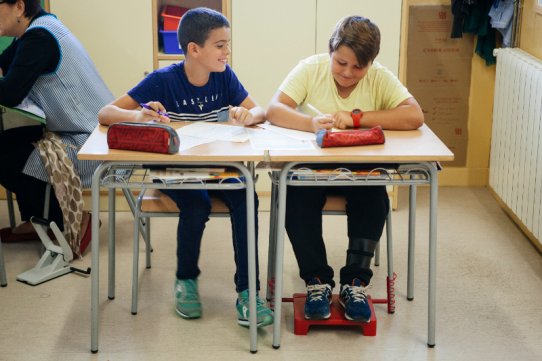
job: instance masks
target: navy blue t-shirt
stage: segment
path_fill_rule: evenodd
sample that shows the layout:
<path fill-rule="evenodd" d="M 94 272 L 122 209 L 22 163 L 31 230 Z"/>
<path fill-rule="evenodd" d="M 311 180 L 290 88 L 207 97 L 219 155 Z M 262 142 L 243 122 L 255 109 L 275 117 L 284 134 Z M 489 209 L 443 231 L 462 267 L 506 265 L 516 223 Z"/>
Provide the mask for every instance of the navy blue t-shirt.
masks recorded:
<path fill-rule="evenodd" d="M 228 121 L 228 106 L 239 106 L 246 98 L 248 94 L 228 64 L 224 72 L 214 72 L 210 73 L 209 81 L 204 86 L 198 87 L 190 84 L 184 70 L 184 61 L 157 70 L 150 74 L 132 89 L 128 93 L 133 99 L 140 103 L 146 103 L 150 101 L 159 101 L 166 109 L 172 121 Z"/>

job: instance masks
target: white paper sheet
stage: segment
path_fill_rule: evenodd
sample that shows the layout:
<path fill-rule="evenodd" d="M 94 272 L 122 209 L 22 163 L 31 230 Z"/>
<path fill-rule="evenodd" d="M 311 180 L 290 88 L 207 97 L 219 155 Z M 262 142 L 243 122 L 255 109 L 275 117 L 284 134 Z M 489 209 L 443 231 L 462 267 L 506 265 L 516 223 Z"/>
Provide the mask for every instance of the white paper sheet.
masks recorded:
<path fill-rule="evenodd" d="M 182 135 L 178 133 L 180 129 L 177 129 L 177 132 L 179 135 L 180 143 L 179 147 L 179 151 L 183 151 L 190 148 L 203 144 L 210 143 L 214 141 L 214 139 L 197 137 L 186 135 Z"/>
<path fill-rule="evenodd" d="M 271 131 L 267 130 L 247 129 L 252 148 L 256 150 L 304 150 L 315 149 L 314 141 L 306 141 L 293 138 Z"/>
<path fill-rule="evenodd" d="M 205 122 L 195 122 L 177 130 L 178 134 L 183 137 L 186 136 L 190 136 L 215 140 L 219 140 L 235 142 L 243 142 L 248 140 L 248 135 L 246 132 L 245 127 Z"/>
<path fill-rule="evenodd" d="M 317 136 L 313 133 L 298 130 L 294 130 L 281 127 L 275 126 L 266 122 L 258 125 L 260 127 L 271 131 L 294 139 L 306 141 L 315 141 Z"/>

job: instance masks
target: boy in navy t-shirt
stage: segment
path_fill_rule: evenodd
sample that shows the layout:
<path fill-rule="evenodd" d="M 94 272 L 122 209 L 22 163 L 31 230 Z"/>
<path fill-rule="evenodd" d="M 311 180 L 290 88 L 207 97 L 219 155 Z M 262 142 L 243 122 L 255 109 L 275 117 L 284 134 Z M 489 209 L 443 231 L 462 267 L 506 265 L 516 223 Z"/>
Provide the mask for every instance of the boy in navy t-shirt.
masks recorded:
<path fill-rule="evenodd" d="M 103 126 L 122 121 L 146 122 L 153 119 L 162 122 L 173 120 L 206 121 L 216 122 L 230 120 L 237 124 L 250 125 L 264 121 L 265 112 L 258 106 L 239 81 L 226 62 L 230 52 L 230 28 L 228 20 L 220 13 L 206 8 L 197 8 L 188 11 L 181 19 L 178 30 L 178 38 L 185 55 L 185 61 L 154 71 L 127 93 L 101 109 L 98 119 Z M 178 190 L 162 190 L 175 201 L 180 210 L 177 234 L 177 257 L 178 261 L 174 293 L 176 311 L 181 317 L 189 319 L 201 317 L 202 309 L 198 291 L 197 278 L 200 273 L 198 263 L 202 234 L 209 216 L 211 207 L 210 199 L 211 194 L 223 200 L 230 210 L 236 266 L 236 272 L 234 277 L 238 298 L 236 306 L 238 314 L 238 323 L 248 327 L 248 274 L 246 200 L 245 190 Z M 265 326 L 273 323 L 273 314 L 264 301 L 257 297 L 257 326 Z M 258 202 L 255 194 L 256 210 Z M 259 291 L 259 280 L 256 285 Z"/>

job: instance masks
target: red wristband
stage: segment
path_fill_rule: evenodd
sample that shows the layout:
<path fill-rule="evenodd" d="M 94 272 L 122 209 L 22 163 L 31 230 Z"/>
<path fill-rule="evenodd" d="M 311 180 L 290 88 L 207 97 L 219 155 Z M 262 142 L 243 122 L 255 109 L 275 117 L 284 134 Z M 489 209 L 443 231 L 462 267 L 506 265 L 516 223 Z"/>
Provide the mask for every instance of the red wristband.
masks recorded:
<path fill-rule="evenodd" d="M 351 115 L 353 122 L 353 128 L 356 129 L 360 128 L 361 126 L 361 119 L 363 116 L 363 111 L 359 109 L 354 109 L 353 111 L 352 109 Z"/>

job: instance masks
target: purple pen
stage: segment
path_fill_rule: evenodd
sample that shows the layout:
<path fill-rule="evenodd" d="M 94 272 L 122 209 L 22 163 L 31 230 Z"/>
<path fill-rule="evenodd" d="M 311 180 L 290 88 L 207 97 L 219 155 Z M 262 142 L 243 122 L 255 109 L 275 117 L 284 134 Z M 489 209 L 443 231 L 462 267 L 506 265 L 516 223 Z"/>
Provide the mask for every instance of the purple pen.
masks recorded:
<path fill-rule="evenodd" d="M 154 109 L 150 106 L 144 103 L 140 103 L 140 106 L 146 109 L 154 111 L 160 115 L 164 116 L 169 118 L 169 115 L 167 113 L 160 110 L 156 110 Z"/>

